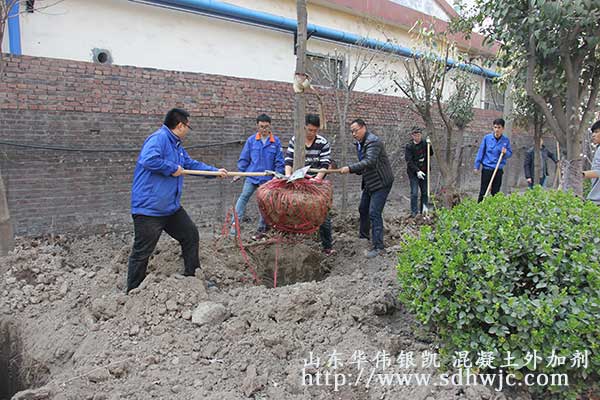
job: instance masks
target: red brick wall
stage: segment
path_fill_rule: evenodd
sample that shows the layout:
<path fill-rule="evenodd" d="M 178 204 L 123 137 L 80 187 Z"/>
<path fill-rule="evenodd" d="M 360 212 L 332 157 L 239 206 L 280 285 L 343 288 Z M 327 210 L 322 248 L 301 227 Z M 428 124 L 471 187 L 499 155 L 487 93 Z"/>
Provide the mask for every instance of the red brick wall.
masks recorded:
<path fill-rule="evenodd" d="M 139 148 L 146 136 L 159 127 L 166 111 L 173 107 L 183 107 L 191 113 L 193 131 L 186 140 L 186 146 L 243 140 L 254 131 L 256 115 L 266 111 L 273 119 L 273 127 L 285 143 L 293 133 L 293 93 L 290 84 L 202 74 L 118 66 L 109 66 L 55 59 L 9 56 L 4 78 L 0 79 L 0 140 L 27 145 L 49 145 L 93 149 L 122 149 L 122 152 L 85 152 L 23 148 L 0 144 L 0 170 L 7 186 L 9 207 L 17 234 L 33 234 L 71 230 L 98 230 L 115 224 L 125 226 L 129 224 L 129 193 L 133 169 Z M 183 199 L 184 205 L 200 225 L 219 223 L 241 189 L 241 183 L 232 184 L 227 181 L 187 178 Z M 418 119 L 408 111 L 406 99 L 372 94 L 357 94 L 350 118 L 363 117 L 374 132 L 384 137 L 401 134 Z M 214 147 L 193 149 L 189 151 L 193 158 L 234 170 L 242 144 L 230 144 Z M 392 200 L 407 208 L 406 196 L 408 188 L 404 164 L 399 160 Z M 489 131 L 490 123 L 499 113 L 477 110 L 476 120 L 469 129 L 473 134 L 473 144 L 477 145 L 482 132 Z M 330 127 L 323 133 L 329 137 L 337 132 L 333 101 L 330 92 L 326 97 Z M 353 177 L 351 199 L 356 202 L 360 189 L 359 180 Z M 466 166 L 471 169 L 473 148 L 467 149 Z M 312 95 L 307 110 L 318 111 Z M 389 153 L 403 158 L 403 151 L 388 149 Z M 250 214 L 257 211 L 253 204 Z"/>

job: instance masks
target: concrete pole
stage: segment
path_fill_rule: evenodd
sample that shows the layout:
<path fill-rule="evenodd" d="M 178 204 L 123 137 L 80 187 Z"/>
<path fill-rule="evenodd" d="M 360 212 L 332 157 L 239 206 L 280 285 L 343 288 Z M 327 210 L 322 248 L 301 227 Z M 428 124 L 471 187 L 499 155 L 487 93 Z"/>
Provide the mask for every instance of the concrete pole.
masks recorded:
<path fill-rule="evenodd" d="M 5 187 L 0 170 L 0 256 L 4 256 L 8 254 L 14 247 L 14 234 L 10 217 Z"/>
<path fill-rule="evenodd" d="M 295 96 L 294 129 L 294 137 L 295 145 L 294 152 L 293 169 L 296 170 L 305 166 L 305 137 L 306 137 L 304 124 L 305 120 L 305 108 L 306 101 L 303 91 L 296 91 Z M 307 9 L 306 0 L 297 0 L 297 20 L 296 61 L 295 82 L 302 82 L 306 76 L 307 19 Z"/>

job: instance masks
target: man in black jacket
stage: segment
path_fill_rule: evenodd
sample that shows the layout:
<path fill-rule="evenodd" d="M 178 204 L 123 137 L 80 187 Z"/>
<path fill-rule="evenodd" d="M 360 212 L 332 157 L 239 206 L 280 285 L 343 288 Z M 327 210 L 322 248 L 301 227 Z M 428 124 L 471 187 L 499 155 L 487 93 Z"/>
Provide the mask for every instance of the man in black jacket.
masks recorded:
<path fill-rule="evenodd" d="M 410 181 L 411 199 L 411 217 L 415 217 L 417 214 L 422 212 L 423 208 L 428 206 L 427 185 L 426 175 L 428 158 L 427 149 L 427 144 L 422 139 L 422 135 L 421 128 L 417 127 L 410 128 L 411 141 L 405 146 L 405 158 L 407 165 L 407 173 Z M 421 195 L 421 202 L 420 207 L 418 201 L 418 193 L 420 189 Z"/>
<path fill-rule="evenodd" d="M 357 153 L 359 162 L 341 168 L 341 173 L 353 173 L 362 175 L 362 195 L 359 207 L 360 219 L 360 225 L 359 238 L 369 239 L 371 235 L 373 248 L 367 253 L 367 258 L 374 258 L 384 250 L 383 235 L 383 223 L 382 212 L 393 183 L 394 178 L 390 163 L 386 153 L 384 144 L 379 137 L 368 131 L 365 121 L 361 119 L 355 119 L 350 126 L 353 137 L 356 141 Z"/>
<path fill-rule="evenodd" d="M 527 152 L 524 162 L 524 169 L 525 177 L 528 183 L 529 188 L 533 188 L 534 184 L 535 170 L 534 168 L 535 164 L 535 147 L 531 147 Z M 548 175 L 548 167 L 547 162 L 548 158 L 552 160 L 556 165 L 557 161 L 556 156 L 544 146 L 542 138 L 540 142 L 541 149 L 540 147 L 541 160 L 542 172 L 540 176 L 540 186 L 544 187 L 545 182 Z"/>

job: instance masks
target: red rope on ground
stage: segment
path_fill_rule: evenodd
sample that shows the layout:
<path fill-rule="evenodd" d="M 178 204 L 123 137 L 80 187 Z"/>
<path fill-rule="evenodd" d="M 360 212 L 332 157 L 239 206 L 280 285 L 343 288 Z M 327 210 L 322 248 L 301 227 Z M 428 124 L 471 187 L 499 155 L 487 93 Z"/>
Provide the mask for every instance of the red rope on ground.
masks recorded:
<path fill-rule="evenodd" d="M 229 229 L 227 228 L 231 223 L 232 214 L 233 216 L 235 225 L 236 235 L 236 240 L 241 253 L 247 266 L 251 273 L 256 284 L 260 284 L 260 280 L 257 274 L 255 269 L 251 266 L 250 260 L 242 242 L 241 235 L 239 219 L 234 206 L 228 210 L 222 231 L 222 238 L 229 234 Z"/>
<path fill-rule="evenodd" d="M 278 267 L 279 249 L 281 240 L 280 240 L 276 242 L 275 247 L 276 245 L 275 252 L 275 263 L 273 280 L 274 284 L 273 288 L 277 288 L 277 279 Z"/>

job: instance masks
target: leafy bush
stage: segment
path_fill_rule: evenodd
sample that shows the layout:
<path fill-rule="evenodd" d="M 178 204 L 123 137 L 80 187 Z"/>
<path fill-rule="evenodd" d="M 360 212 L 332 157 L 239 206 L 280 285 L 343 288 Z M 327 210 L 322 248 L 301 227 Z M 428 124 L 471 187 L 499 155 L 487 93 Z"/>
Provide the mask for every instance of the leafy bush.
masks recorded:
<path fill-rule="evenodd" d="M 441 354 L 446 360 L 456 352 L 468 351 L 473 360 L 480 351 L 494 353 L 497 366 L 505 363 L 509 351 L 518 367 L 504 368 L 505 373 L 514 372 L 518 379 L 529 373 L 568 373 L 569 387 L 534 386 L 529 389 L 545 398 L 574 399 L 576 393 L 583 393 L 599 381 L 600 361 L 600 207 L 563 192 L 543 190 L 538 187 L 521 195 L 496 195 L 479 204 L 469 200 L 450 210 L 442 211 L 434 229 L 424 226 L 419 237 L 409 239 L 399 257 L 398 274 L 400 285 L 400 299 L 419 319 L 437 332 L 441 342 Z M 571 368 L 571 355 L 588 350 L 588 368 Z M 547 366 L 553 348 L 559 356 L 566 356 L 566 364 L 561 366 Z M 535 351 L 544 358 L 532 372 L 532 363 L 526 366 L 527 354 L 533 355 Z"/>

